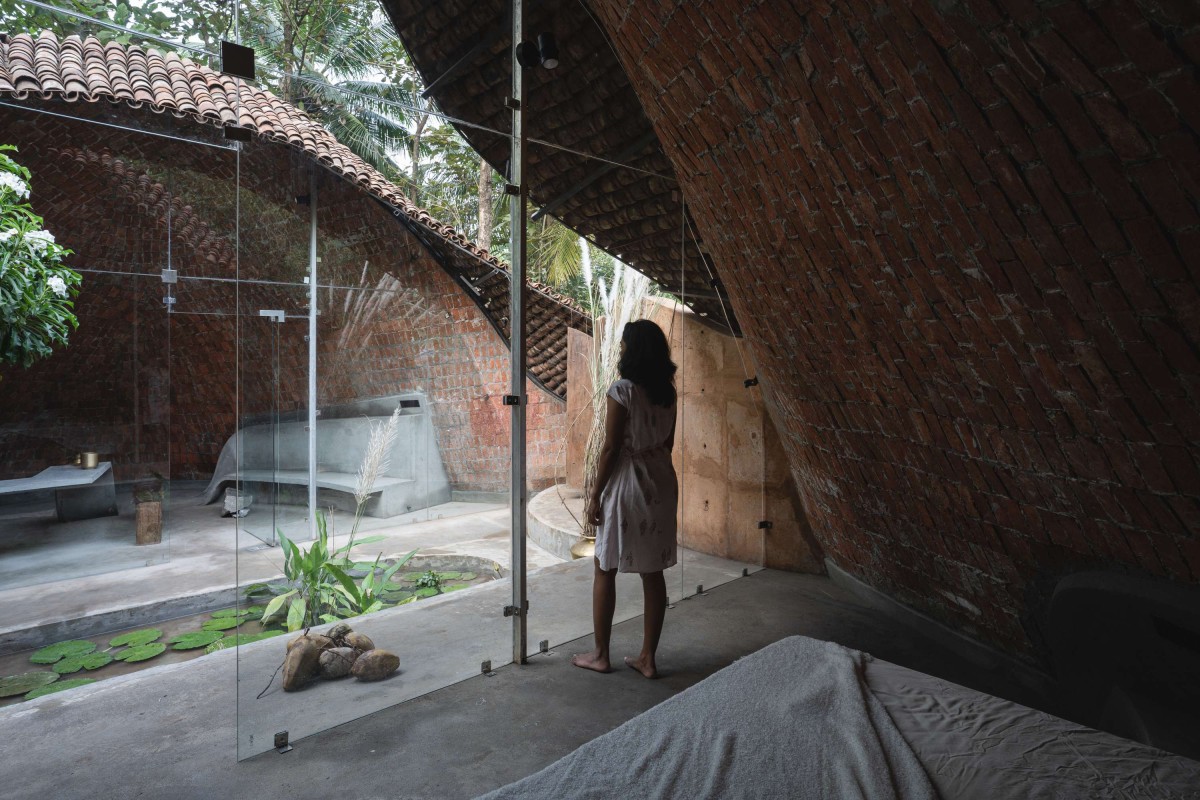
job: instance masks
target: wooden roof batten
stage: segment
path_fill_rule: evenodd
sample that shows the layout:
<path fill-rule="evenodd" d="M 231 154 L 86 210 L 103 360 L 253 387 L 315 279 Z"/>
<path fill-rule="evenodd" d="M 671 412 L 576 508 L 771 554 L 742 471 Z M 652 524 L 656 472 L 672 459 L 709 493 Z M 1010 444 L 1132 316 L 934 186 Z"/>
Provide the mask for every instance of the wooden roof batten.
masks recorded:
<path fill-rule="evenodd" d="M 550 3 L 526 0 L 525 29 L 532 38 L 545 30 L 556 34 L 560 64 L 556 70 L 536 68 L 526 71 L 526 129 L 531 144 L 522 167 L 531 200 L 540 207 L 533 219 L 550 215 L 618 259 L 631 243 L 658 237 L 664 246 L 641 249 L 632 266 L 673 294 L 682 286 L 704 287 L 704 293 L 687 293 L 686 304 L 699 314 L 699 322 L 737 336 L 741 331 L 724 292 L 711 290 L 716 274 L 694 247 L 685 247 L 670 233 L 686 225 L 693 239 L 697 227 L 690 221 L 670 163 L 606 35 L 581 0 Z M 478 153 L 503 175 L 509 155 L 508 138 L 497 132 L 508 129 L 508 111 L 503 105 L 510 91 L 511 65 L 508 48 L 498 46 L 510 39 L 510 0 L 380 0 L 427 88 L 425 92 Z"/>

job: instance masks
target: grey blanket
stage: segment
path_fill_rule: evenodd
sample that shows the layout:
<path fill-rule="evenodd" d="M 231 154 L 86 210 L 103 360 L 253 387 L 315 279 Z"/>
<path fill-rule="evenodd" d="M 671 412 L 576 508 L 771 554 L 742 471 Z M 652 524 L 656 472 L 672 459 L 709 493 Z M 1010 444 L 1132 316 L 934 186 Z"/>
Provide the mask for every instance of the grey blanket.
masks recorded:
<path fill-rule="evenodd" d="M 867 688 L 863 672 L 869 656 L 833 643 L 793 636 L 758 651 L 584 746 L 534 775 L 485 795 L 486 800 L 517 798 L 679 798 L 683 800 L 738 797 L 752 798 L 911 800 L 936 797 L 925 771 L 881 704 Z"/>

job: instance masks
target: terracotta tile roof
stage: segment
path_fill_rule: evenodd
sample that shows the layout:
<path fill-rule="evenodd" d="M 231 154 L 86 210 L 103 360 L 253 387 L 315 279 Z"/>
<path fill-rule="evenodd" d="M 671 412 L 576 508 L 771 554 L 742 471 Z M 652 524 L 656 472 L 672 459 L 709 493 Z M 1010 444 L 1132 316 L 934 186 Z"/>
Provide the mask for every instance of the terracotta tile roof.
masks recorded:
<path fill-rule="evenodd" d="M 527 136 L 559 146 L 555 148 L 531 143 L 523 170 L 532 200 L 541 205 L 553 205 L 552 215 L 614 256 L 618 256 L 676 295 L 686 287 L 686 301 L 708 325 L 736 333 L 740 329 L 731 309 L 710 257 L 690 240 L 681 253 L 681 225 L 685 209 L 673 169 L 603 29 L 592 18 L 584 0 L 526 0 L 525 29 L 530 37 L 547 30 L 557 34 L 560 65 L 555 71 L 537 68 L 524 71 Z M 511 113 L 503 104 L 511 92 L 509 0 L 380 0 L 404 45 L 442 112 L 473 124 L 457 126 L 460 133 L 493 166 L 502 170 L 510 152 L 507 139 L 473 125 L 501 131 L 509 130 Z M 621 167 L 576 153 L 584 153 L 626 165 Z"/>
<path fill-rule="evenodd" d="M 61 39 L 45 30 L 35 38 L 27 34 L 0 37 L 0 95 L 17 100 L 53 100 L 71 102 L 95 102 L 105 100 L 134 109 L 144 109 L 215 126 L 245 127 L 264 140 L 283 143 L 313 158 L 398 212 L 397 217 L 431 252 L 442 266 L 470 293 L 506 341 L 509 336 L 509 268 L 467 239 L 462 233 L 414 205 L 396 186 L 356 155 L 313 119 L 274 95 L 171 53 L 72 36 Z M 558 396 L 565 396 L 567 327 L 591 332 L 591 318 L 573 301 L 540 284 L 529 282 L 527 322 L 530 377 Z"/>

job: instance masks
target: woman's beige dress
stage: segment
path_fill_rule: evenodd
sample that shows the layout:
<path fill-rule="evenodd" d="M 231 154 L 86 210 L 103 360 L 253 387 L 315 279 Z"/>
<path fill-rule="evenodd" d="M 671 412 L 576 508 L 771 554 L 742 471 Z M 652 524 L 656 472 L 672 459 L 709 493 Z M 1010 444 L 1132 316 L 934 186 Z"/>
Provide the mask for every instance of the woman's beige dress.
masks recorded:
<path fill-rule="evenodd" d="M 602 523 L 597 529 L 596 554 L 601 569 L 640 573 L 658 572 L 674 565 L 677 559 L 676 518 L 678 486 L 670 449 L 676 414 L 675 404 L 668 407 L 654 405 L 640 386 L 625 378 L 613 383 L 607 394 L 627 410 L 628 419 L 617 463 L 601 497 Z"/>

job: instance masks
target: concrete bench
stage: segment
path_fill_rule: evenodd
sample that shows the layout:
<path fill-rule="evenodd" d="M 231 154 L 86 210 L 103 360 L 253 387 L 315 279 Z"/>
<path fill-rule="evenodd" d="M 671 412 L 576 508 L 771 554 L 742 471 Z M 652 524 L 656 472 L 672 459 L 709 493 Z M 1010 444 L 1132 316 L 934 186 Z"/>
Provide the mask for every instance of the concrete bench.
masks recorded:
<path fill-rule="evenodd" d="M 423 395 L 403 397 L 409 401 L 402 409 L 388 469 L 376 479 L 363 513 L 375 517 L 390 517 L 450 501 L 451 492 Z M 235 483 L 286 486 L 308 486 L 308 425 L 300 421 L 248 425 L 237 432 L 224 446 L 203 501 L 208 504 L 222 497 L 224 488 Z M 378 409 L 370 407 L 370 414 L 317 421 L 317 487 L 326 496 L 318 502 L 329 501 L 343 510 L 353 511 L 358 469 L 366 453 L 372 425 L 386 424 L 388 417 L 378 415 Z M 291 502 L 303 504 L 302 494 L 296 491 Z M 237 462 L 239 449 L 243 463 Z"/>
<path fill-rule="evenodd" d="M 76 466 L 68 465 L 50 467 L 31 477 L 5 480 L 0 480 L 0 495 L 50 490 L 54 490 L 57 519 L 63 522 L 117 515 L 117 507 L 114 478 L 110 462 L 100 462 L 95 469 L 82 469 Z"/>

